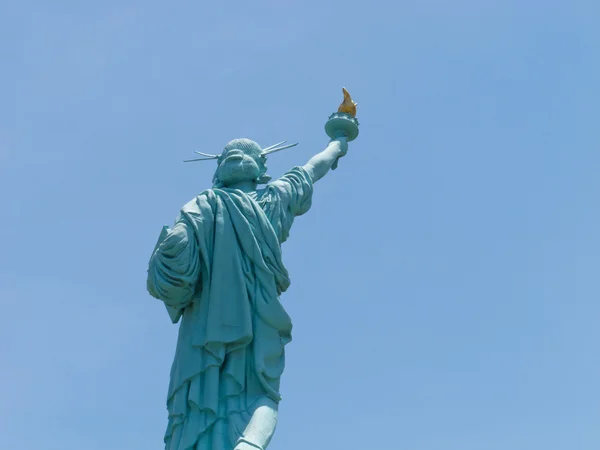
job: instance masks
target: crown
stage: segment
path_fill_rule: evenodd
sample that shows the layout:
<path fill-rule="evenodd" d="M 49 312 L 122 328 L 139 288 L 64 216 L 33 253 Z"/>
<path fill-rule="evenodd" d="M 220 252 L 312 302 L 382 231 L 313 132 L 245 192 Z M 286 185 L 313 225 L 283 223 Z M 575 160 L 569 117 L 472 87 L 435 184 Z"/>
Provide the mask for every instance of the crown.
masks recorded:
<path fill-rule="evenodd" d="M 276 144 L 270 146 L 261 150 L 260 156 L 266 157 L 267 155 L 287 149 L 298 145 L 298 143 L 291 144 L 285 145 L 287 141 L 283 141 Z M 182 162 L 191 162 L 211 160 L 219 159 L 222 154 L 216 155 L 196 151 L 193 152 L 203 157 L 184 161 Z"/>

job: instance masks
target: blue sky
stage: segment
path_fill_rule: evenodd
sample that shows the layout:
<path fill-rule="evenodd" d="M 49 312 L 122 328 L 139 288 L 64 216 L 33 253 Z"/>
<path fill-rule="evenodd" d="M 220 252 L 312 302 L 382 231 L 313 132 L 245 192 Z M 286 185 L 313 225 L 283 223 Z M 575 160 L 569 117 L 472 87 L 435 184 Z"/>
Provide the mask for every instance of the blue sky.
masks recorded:
<path fill-rule="evenodd" d="M 282 299 L 294 321 L 294 341 L 288 346 L 278 429 L 270 449 L 553 450 L 600 449 L 600 232 L 600 129 L 600 6 L 596 0 L 500 1 L 193 2 L 119 1 L 89 2 L 24 0 L 0 5 L 0 227 L 3 250 L 0 254 L 0 434 L 4 448 L 49 450 L 160 449 L 166 422 L 165 397 L 177 331 L 160 303 L 145 293 L 146 263 L 163 224 L 171 224 L 181 206 L 210 184 L 214 163 L 182 164 L 194 151 L 217 152 L 234 137 L 251 137 L 264 146 L 286 139 L 300 141 L 300 146 L 269 158 L 270 173 L 277 177 L 325 147 L 324 121 L 341 101 L 341 86 L 346 86 L 358 102 L 361 133 L 336 171 L 317 184 L 312 210 L 296 222 L 283 252 L 293 283 Z"/>

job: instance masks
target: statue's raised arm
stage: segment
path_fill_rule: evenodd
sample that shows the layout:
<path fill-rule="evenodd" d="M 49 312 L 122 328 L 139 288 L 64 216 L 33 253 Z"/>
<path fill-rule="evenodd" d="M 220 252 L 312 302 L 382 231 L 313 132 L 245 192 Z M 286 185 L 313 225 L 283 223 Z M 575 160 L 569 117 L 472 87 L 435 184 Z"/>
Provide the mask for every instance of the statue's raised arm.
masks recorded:
<path fill-rule="evenodd" d="M 310 159 L 304 167 L 311 177 L 314 183 L 326 175 L 329 170 L 333 168 L 336 162 L 347 153 L 348 149 L 347 137 L 338 137 L 340 138 L 333 139 L 325 149 Z"/>

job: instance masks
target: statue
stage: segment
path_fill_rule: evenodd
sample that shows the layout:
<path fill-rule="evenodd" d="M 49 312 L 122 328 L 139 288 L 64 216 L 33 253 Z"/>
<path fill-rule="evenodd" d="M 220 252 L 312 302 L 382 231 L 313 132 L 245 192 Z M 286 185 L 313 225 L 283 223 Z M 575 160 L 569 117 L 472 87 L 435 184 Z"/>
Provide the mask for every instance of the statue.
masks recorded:
<path fill-rule="evenodd" d="M 284 347 L 291 339 L 292 322 L 278 298 L 291 284 L 283 262 L 280 246 L 288 237 L 294 218 L 307 212 L 311 205 L 314 184 L 329 172 L 347 152 L 347 142 L 357 137 L 356 105 L 344 88 L 344 100 L 337 113 L 331 114 L 325 130 L 332 139 L 323 151 L 310 159 L 304 166 L 294 168 L 271 183 L 266 164 L 267 155 L 296 145 L 285 145 L 285 141 L 263 149 L 255 142 L 248 139 L 236 139 L 228 143 L 219 155 L 198 152 L 202 157 L 191 161 L 216 160 L 218 164 L 213 180 L 213 188 L 204 191 L 184 205 L 172 229 L 164 226 L 149 263 L 147 289 L 152 296 L 164 302 L 173 324 L 181 320 L 175 357 L 171 370 L 167 401 L 168 425 L 164 440 L 167 450 L 247 450 L 266 449 L 274 432 L 278 413 L 280 379 L 284 368 Z"/>

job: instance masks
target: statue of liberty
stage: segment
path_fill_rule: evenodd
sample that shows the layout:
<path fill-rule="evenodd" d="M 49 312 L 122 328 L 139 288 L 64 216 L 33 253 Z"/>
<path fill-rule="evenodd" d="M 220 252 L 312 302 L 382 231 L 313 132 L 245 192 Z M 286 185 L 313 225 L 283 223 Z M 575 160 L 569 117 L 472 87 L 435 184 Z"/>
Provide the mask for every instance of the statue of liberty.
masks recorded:
<path fill-rule="evenodd" d="M 281 244 L 287 239 L 294 219 L 308 211 L 311 205 L 314 184 L 328 173 L 347 152 L 349 141 L 356 137 L 358 124 L 352 115 L 341 110 L 330 116 L 327 131 L 332 139 L 325 149 L 313 157 L 303 166 L 294 168 L 273 182 L 267 174 L 267 155 L 292 146 L 281 143 L 262 149 L 254 140 L 236 139 L 228 143 L 219 155 L 200 154 L 204 157 L 191 161 L 215 159 L 218 163 L 213 180 L 213 188 L 206 190 L 183 206 L 173 228 L 164 227 L 149 263 L 147 287 L 150 294 L 164 302 L 173 323 L 181 321 L 175 356 L 171 370 L 167 400 L 168 424 L 164 439 L 167 450 L 266 450 L 275 429 L 280 398 L 279 388 L 285 360 L 284 346 L 291 340 L 292 322 L 278 298 L 290 285 L 288 273 L 282 261 Z M 349 134 L 342 123 L 350 124 Z"/>

